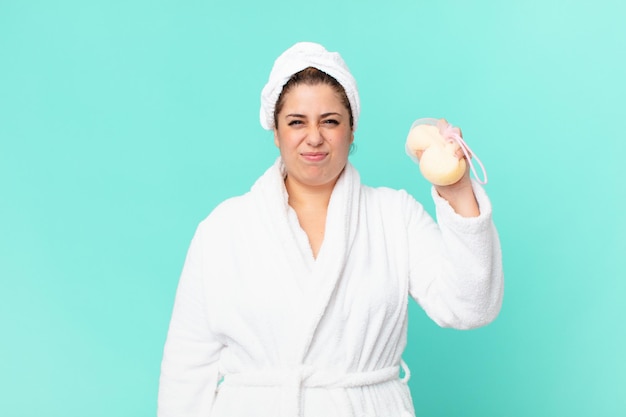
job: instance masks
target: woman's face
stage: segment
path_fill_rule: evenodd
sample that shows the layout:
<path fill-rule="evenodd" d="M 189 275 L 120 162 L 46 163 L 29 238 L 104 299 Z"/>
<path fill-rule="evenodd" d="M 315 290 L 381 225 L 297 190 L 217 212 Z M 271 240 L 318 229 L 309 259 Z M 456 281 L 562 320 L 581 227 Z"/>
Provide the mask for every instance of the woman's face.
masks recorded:
<path fill-rule="evenodd" d="M 311 85 L 302 84 L 294 87 L 285 94 L 283 107 L 277 117 L 278 122 L 274 131 L 275 143 L 279 149 L 287 171 L 287 182 L 304 186 L 316 186 L 333 185 L 345 166 L 353 139 L 349 112 L 331 86 L 325 84 Z"/>

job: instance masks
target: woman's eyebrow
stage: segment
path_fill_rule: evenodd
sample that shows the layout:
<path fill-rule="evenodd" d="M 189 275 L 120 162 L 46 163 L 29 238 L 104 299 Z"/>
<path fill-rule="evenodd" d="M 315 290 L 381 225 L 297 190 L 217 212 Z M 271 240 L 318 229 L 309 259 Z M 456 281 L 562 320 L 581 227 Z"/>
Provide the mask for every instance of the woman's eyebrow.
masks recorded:
<path fill-rule="evenodd" d="M 328 113 L 324 113 L 319 117 L 323 118 L 331 116 L 341 116 L 341 114 L 337 112 L 326 112 Z M 306 118 L 306 116 L 302 114 L 294 113 L 289 113 L 291 114 L 286 114 L 285 117 L 289 117 Z"/>

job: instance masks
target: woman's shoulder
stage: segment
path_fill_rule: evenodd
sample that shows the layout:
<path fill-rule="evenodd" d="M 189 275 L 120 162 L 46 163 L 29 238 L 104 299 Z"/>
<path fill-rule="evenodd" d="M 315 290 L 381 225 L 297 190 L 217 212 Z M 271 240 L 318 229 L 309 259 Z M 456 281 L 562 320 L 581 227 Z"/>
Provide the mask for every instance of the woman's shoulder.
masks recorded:
<path fill-rule="evenodd" d="M 219 203 L 200 223 L 200 228 L 231 228 L 235 224 L 240 223 L 244 219 L 250 216 L 250 214 L 253 210 L 252 205 L 248 193 L 242 195 L 231 197 Z"/>
<path fill-rule="evenodd" d="M 396 189 L 382 186 L 380 187 L 373 187 L 365 185 L 362 185 L 362 189 L 368 201 L 374 202 L 374 201 L 384 205 L 388 205 L 392 206 L 420 204 L 415 199 L 413 196 L 403 189 Z"/>
<path fill-rule="evenodd" d="M 407 222 L 416 215 L 421 216 L 425 214 L 424 206 L 404 189 L 395 189 L 388 187 L 380 187 L 362 186 L 365 208 L 369 213 L 377 212 L 388 221 L 398 221 L 403 224 Z"/>

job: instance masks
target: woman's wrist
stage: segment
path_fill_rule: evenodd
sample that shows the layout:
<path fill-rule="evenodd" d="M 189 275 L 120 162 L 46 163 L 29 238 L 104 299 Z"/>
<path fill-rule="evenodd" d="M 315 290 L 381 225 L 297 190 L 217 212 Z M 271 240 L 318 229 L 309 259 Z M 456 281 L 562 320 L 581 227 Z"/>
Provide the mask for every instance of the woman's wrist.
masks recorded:
<path fill-rule="evenodd" d="M 480 211 L 478 203 L 475 196 L 469 176 L 464 176 L 460 181 L 454 184 L 446 186 L 435 186 L 435 188 L 440 197 L 441 197 L 447 201 L 456 213 L 463 217 L 476 217 L 480 215 Z"/>

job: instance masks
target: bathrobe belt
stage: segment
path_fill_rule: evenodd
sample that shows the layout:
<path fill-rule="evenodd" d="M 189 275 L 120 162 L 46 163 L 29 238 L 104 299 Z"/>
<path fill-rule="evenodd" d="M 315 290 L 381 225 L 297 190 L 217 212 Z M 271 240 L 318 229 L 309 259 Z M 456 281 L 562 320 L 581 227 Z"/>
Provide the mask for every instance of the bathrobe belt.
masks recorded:
<path fill-rule="evenodd" d="M 283 389 L 285 405 L 281 416 L 288 417 L 296 417 L 301 415 L 301 404 L 303 389 L 308 388 L 353 388 L 379 384 L 394 380 L 399 380 L 406 383 L 410 377 L 410 372 L 403 360 L 401 366 L 405 375 L 400 379 L 399 374 L 400 366 L 392 366 L 372 371 L 345 373 L 333 371 L 318 370 L 311 366 L 305 365 L 285 370 L 264 370 L 226 374 L 221 385 L 226 386 L 251 387 L 275 387 Z M 347 392 L 343 390 L 340 401 L 350 416 L 354 414 Z"/>

